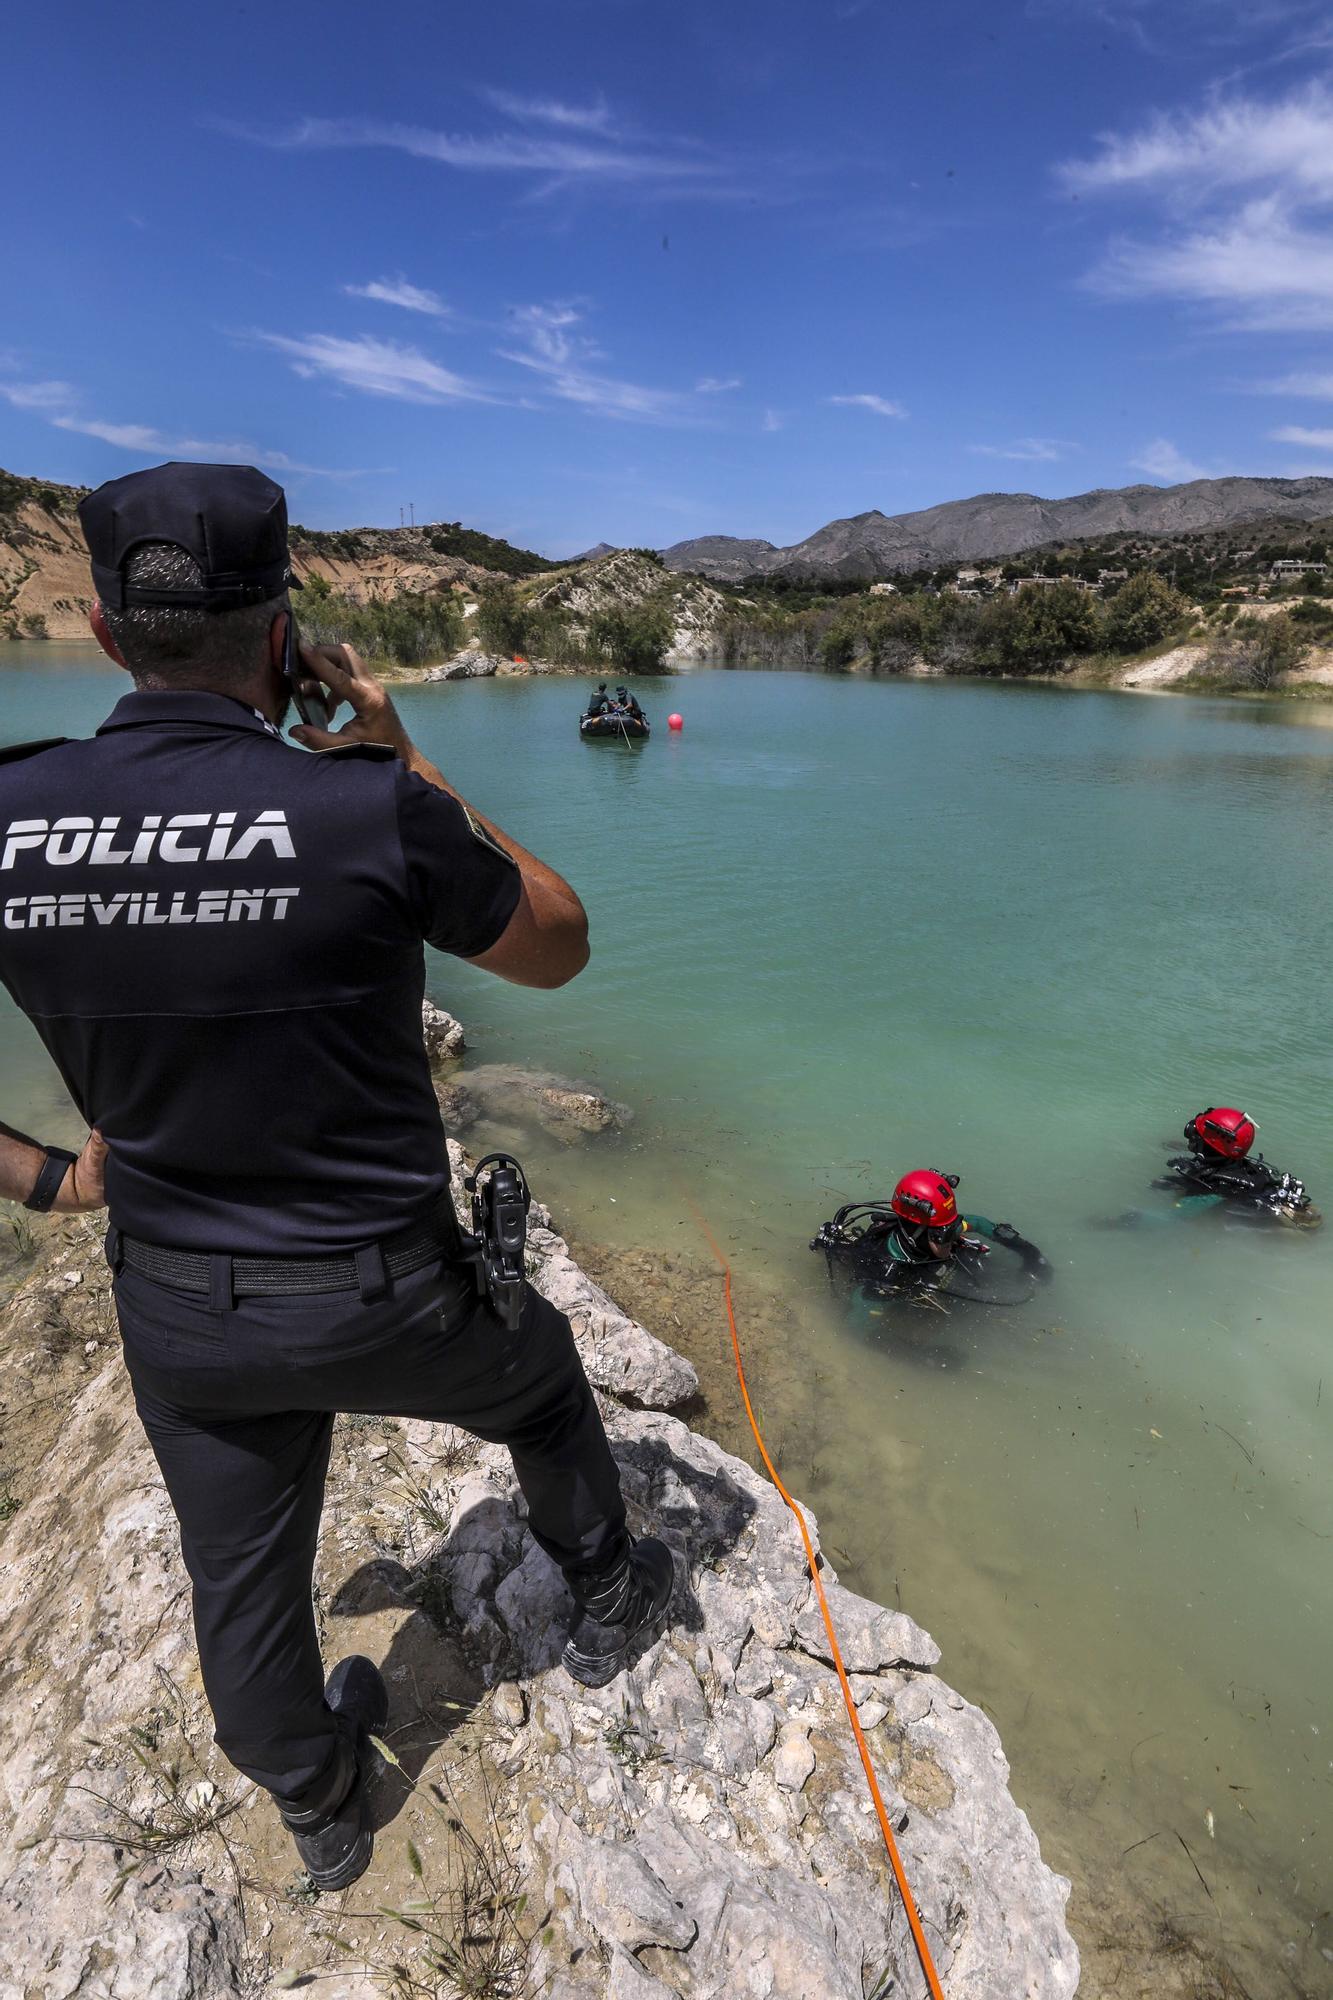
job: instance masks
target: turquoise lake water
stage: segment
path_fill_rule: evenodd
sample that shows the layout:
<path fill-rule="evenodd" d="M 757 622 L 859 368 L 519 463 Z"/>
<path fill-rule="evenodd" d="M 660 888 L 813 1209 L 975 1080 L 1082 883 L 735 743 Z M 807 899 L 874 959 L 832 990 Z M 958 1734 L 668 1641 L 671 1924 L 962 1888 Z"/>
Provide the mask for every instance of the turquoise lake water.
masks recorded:
<path fill-rule="evenodd" d="M 992 1713 L 1049 1860 L 1077 1877 L 1086 1923 L 1160 1905 L 1240 1967 L 1253 1994 L 1326 1991 L 1333 1982 L 1333 1674 L 1333 1224 L 1314 1236 L 1224 1230 L 1212 1219 L 1125 1231 L 1098 1226 L 1134 1205 L 1166 1212 L 1149 1185 L 1188 1114 L 1211 1102 L 1240 1103 L 1260 1124 L 1260 1145 L 1333 1212 L 1333 930 L 1333 708 L 1109 695 L 1041 688 L 699 672 L 638 690 L 657 727 L 640 751 L 578 741 L 579 683 L 517 680 L 399 690 L 409 727 L 460 790 L 573 879 L 592 915 L 593 964 L 564 992 L 532 995 L 437 959 L 431 990 L 466 1022 L 476 1061 L 525 1062 L 597 1083 L 635 1111 L 627 1137 L 576 1149 L 525 1140 L 539 1191 L 581 1240 L 706 1264 L 690 1200 L 707 1212 L 732 1257 L 757 1406 L 846 1583 L 911 1610 L 944 1646 L 943 1674 Z M 841 1200 L 887 1192 L 900 1171 L 927 1164 L 961 1174 L 960 1204 L 1015 1222 L 1057 1265 L 1055 1281 L 1023 1308 L 855 1330 L 833 1308 L 809 1235 Z M 90 730 L 125 684 L 81 648 L 0 651 L 4 740 Z M 59 1137 L 58 1087 L 13 1011 L 0 1018 L 3 1117 Z M 720 1367 L 710 1378 L 710 1426 L 737 1437 Z"/>

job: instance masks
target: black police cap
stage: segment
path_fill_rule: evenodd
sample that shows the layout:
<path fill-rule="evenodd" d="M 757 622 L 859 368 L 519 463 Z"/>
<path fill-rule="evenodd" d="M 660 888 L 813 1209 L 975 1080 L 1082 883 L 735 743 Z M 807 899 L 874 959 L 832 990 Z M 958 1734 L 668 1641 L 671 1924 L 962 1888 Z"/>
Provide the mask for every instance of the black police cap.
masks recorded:
<path fill-rule="evenodd" d="M 102 603 L 112 609 L 153 605 L 223 610 L 275 598 L 300 582 L 291 575 L 284 490 L 255 467 L 172 462 L 104 483 L 81 502 L 78 511 L 90 555 L 94 583 Z M 193 557 L 202 574 L 202 585 L 188 589 L 125 583 L 125 567 L 135 550 L 148 542 L 176 545 Z"/>

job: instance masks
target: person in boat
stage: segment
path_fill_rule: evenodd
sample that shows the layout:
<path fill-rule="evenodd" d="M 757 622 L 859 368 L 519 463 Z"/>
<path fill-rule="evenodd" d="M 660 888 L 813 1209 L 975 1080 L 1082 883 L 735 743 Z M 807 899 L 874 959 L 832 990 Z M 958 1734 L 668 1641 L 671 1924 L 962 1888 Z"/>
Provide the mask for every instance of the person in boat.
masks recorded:
<path fill-rule="evenodd" d="M 1173 1211 L 1189 1215 L 1218 1209 L 1229 1222 L 1258 1223 L 1276 1221 L 1287 1226 L 1311 1228 L 1323 1220 L 1301 1181 L 1269 1164 L 1262 1155 L 1251 1153 L 1258 1128 L 1244 1112 L 1234 1107 L 1209 1107 L 1192 1117 L 1183 1129 L 1187 1152 L 1169 1158 L 1165 1174 L 1152 1183 L 1157 1188 L 1177 1193 Z M 1145 1219 L 1136 1210 L 1125 1220 Z"/>
<path fill-rule="evenodd" d="M 1018 1258 L 1027 1277 L 1046 1281 L 1053 1269 L 1040 1250 L 1009 1225 L 971 1212 L 966 1218 L 958 1212 L 955 1193 L 960 1177 L 935 1170 L 917 1170 L 902 1176 L 889 1200 L 847 1204 L 820 1228 L 810 1247 L 824 1252 L 832 1281 L 845 1283 L 865 1302 L 948 1291 L 982 1300 L 989 1298 L 984 1269 L 997 1243 Z"/>
<path fill-rule="evenodd" d="M 643 712 L 635 697 L 622 686 L 618 686 L 615 692 L 615 709 L 632 719 L 641 722 L 645 719 Z"/>
<path fill-rule="evenodd" d="M 603 715 L 609 712 L 612 705 L 607 692 L 607 686 L 606 682 L 600 682 L 590 700 L 586 712 L 586 716 L 591 718 Z"/>

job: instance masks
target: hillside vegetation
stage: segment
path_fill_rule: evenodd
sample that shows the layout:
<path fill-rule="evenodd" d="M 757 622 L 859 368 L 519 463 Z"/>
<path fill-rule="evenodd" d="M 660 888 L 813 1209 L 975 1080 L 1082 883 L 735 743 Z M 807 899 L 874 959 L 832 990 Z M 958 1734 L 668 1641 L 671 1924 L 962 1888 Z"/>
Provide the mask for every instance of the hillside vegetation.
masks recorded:
<path fill-rule="evenodd" d="M 1331 522 L 1264 524 L 1269 539 L 1257 543 L 1234 530 L 1168 538 L 1118 537 L 1071 545 L 985 569 L 945 565 L 868 589 L 846 581 L 817 585 L 775 575 L 724 588 L 728 605 L 717 630 L 723 664 L 891 674 L 912 671 L 1017 677 L 1069 673 L 1079 679 L 1136 686 L 1193 684 L 1218 689 L 1268 690 L 1293 674 L 1320 681 L 1333 676 L 1333 664 L 1321 656 L 1333 641 L 1333 584 L 1325 570 Z"/>
<path fill-rule="evenodd" d="M 501 655 L 538 658 L 558 665 L 599 667 L 623 673 L 659 672 L 673 659 L 708 656 L 715 646 L 715 627 L 725 608 L 721 593 L 694 577 L 671 576 L 654 550 L 621 549 L 534 580 L 488 588 L 482 595 L 477 624 L 482 645 Z"/>
<path fill-rule="evenodd" d="M 1333 535 L 1333 480 L 1233 480 L 1079 496 L 1067 503 L 996 494 L 911 516 L 861 515 L 810 538 L 833 558 L 831 569 L 771 563 L 772 545 L 709 537 L 665 552 L 617 547 L 559 564 L 453 521 L 404 529 L 291 530 L 293 567 L 306 586 L 297 613 L 311 640 L 347 639 L 373 661 L 416 669 L 446 659 L 470 639 L 500 658 L 625 674 L 653 672 L 686 660 L 720 659 L 724 664 L 893 674 L 908 671 L 1016 675 L 1067 673 L 1112 684 L 1269 688 L 1293 675 L 1333 679 L 1321 653 L 1333 643 L 1333 584 L 1325 572 Z M 0 638 L 86 638 L 91 582 L 75 509 L 85 490 L 0 472 Z M 921 546 L 926 533 L 1047 531 L 1056 519 L 1100 532 L 1051 539 L 984 569 L 936 559 L 869 586 L 855 570 L 867 553 Z M 744 579 L 720 583 L 675 568 L 686 549 L 716 569 L 743 563 Z M 1263 519 L 1230 518 L 1241 505 L 1261 506 Z"/>
<path fill-rule="evenodd" d="M 461 610 L 455 599 L 472 596 L 499 581 L 572 569 L 454 521 L 396 529 L 363 528 L 331 532 L 291 525 L 290 538 L 294 573 L 323 593 L 318 607 L 307 599 L 300 615 L 312 636 L 332 637 L 334 624 L 375 658 L 419 665 L 425 657 L 437 658 L 462 642 Z M 75 510 L 87 489 L 22 477 L 0 469 L 0 639 L 87 639 L 87 615 L 92 596 L 87 554 Z M 416 599 L 409 612 L 390 609 L 402 598 Z"/>

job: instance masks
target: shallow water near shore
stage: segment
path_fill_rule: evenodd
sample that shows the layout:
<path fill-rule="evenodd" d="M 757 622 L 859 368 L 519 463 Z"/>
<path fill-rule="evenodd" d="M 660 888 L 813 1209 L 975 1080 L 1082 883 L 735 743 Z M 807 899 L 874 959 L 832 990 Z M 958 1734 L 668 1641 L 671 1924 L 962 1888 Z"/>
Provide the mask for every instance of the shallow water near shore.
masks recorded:
<path fill-rule="evenodd" d="M 1328 1333 L 1333 1237 L 1225 1230 L 1212 1218 L 1118 1231 L 1098 1225 L 1132 1207 L 1168 1212 L 1149 1186 L 1187 1114 L 1211 1101 L 1239 1102 L 1260 1122 L 1260 1145 L 1333 1212 L 1330 1029 L 1333 734 L 1307 706 L 1142 698 L 1007 686 L 876 684 L 804 676 L 699 673 L 637 688 L 656 730 L 641 750 L 578 741 L 579 684 L 522 679 L 396 690 L 414 736 L 464 792 L 572 877 L 590 907 L 595 957 L 584 977 L 558 995 L 529 995 L 437 958 L 430 990 L 465 1021 L 477 1061 L 521 1062 L 588 1079 L 634 1107 L 628 1134 L 575 1147 L 516 1132 L 539 1192 L 582 1242 L 703 1268 L 697 1203 L 731 1257 L 755 1403 L 795 1491 L 810 1501 L 844 1582 L 911 1611 L 944 1646 L 942 1674 L 992 1713 L 1049 1861 L 1078 1878 L 1082 1942 L 1160 1908 L 1236 1966 L 1253 1996 L 1333 1991 L 1333 1690 L 1333 1344 Z M 901 1169 L 928 1163 L 963 1175 L 959 1199 L 1032 1235 L 1058 1267 L 1053 1284 L 1012 1312 L 912 1316 L 907 1332 L 848 1327 L 806 1242 L 839 1201 L 886 1192 Z M 90 730 L 126 685 L 87 651 L 46 646 L 0 651 L 3 740 Z M 708 1429 L 738 1444 L 720 1299 L 712 1318 L 683 1285 L 655 1325 L 704 1361 Z M 29 1030 L 6 1010 L 0 1024 L 4 1118 L 61 1137 L 60 1090 Z"/>

